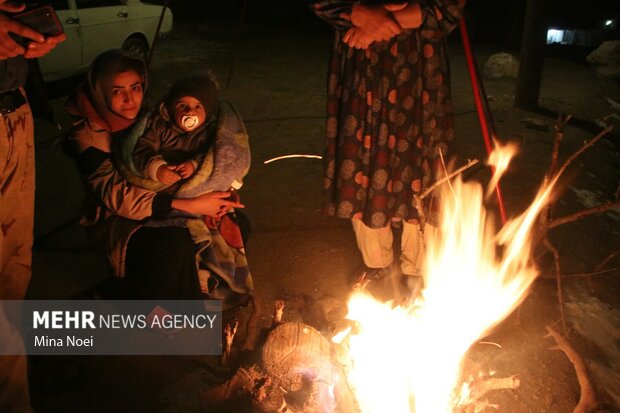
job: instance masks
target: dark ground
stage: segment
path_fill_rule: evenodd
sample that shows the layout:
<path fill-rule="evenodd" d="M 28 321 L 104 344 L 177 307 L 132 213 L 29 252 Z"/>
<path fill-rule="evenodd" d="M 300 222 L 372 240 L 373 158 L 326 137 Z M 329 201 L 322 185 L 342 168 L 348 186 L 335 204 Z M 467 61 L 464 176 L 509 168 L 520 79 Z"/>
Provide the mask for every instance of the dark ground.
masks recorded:
<path fill-rule="evenodd" d="M 294 153 L 321 154 L 323 147 L 326 67 L 330 43 L 328 34 L 294 29 L 273 29 L 254 24 L 246 26 L 241 34 L 229 88 L 221 94 L 236 105 L 245 120 L 251 139 L 253 164 L 241 193 L 254 230 L 247 250 L 261 309 L 260 325 L 268 326 L 274 298 L 286 298 L 289 310 L 305 296 L 305 304 L 285 313 L 285 319 L 316 320 L 316 309 L 335 308 L 346 303 L 349 282 L 361 265 L 349 222 L 321 215 L 321 161 L 295 158 L 263 166 L 263 161 L 278 155 Z M 93 411 L 146 412 L 199 412 L 198 393 L 213 384 L 214 375 L 205 358 L 185 357 L 33 357 L 33 405 L 37 412 Z M 33 299 L 81 297 L 108 277 L 105 263 L 94 253 L 74 218 L 78 215 L 82 194 L 77 174 L 55 138 L 62 134 L 39 121 L 37 135 L 37 211 L 36 234 L 40 242 L 35 254 L 33 281 L 28 295 Z M 517 314 L 510 317 L 486 340 L 501 344 L 502 348 L 473 345 L 472 354 L 500 376 L 519 375 L 521 388 L 490 393 L 489 401 L 500 404 L 500 412 L 570 413 L 579 399 L 579 387 L 571 364 L 563 354 L 549 350 L 552 341 L 543 337 L 545 324 L 558 326 L 559 315 L 555 282 L 540 278 Z M 571 341 L 587 360 L 605 411 L 620 411 L 620 286 L 618 269 L 592 278 L 591 284 L 583 278 L 565 280 L 566 315 L 571 328 Z M 519 142 L 521 152 L 503 183 L 508 213 L 513 216 L 528 204 L 547 167 L 552 143 L 552 132 L 527 129 L 520 121 L 534 116 L 552 124 L 553 120 L 512 108 L 514 78 L 485 82 L 501 140 Z M 171 37 L 157 45 L 150 73 L 150 93 L 156 100 L 184 73 L 206 65 L 212 66 L 225 86 L 231 61 L 235 25 L 209 23 L 176 25 Z M 620 100 L 619 84 L 595 77 L 591 68 L 568 61 L 550 58 L 546 60 L 540 104 L 590 121 L 610 113 L 605 97 Z M 561 252 L 563 274 L 592 271 L 607 255 L 620 249 L 620 212 L 616 210 L 553 230 L 552 239 Z M 620 154 L 609 141 L 602 141 L 573 164 L 556 212 L 560 216 L 613 198 L 620 179 Z M 451 50 L 459 164 L 470 158 L 484 159 L 482 142 L 461 47 L 455 36 Z M 564 159 L 592 134 L 568 125 L 561 155 Z M 470 179 L 488 179 L 484 169 L 468 175 Z M 482 64 L 492 49 L 479 49 L 478 61 Z M 53 102 L 65 126 L 61 98 Z M 551 266 L 545 266 L 541 275 L 552 276 Z M 619 267 L 617 258 L 606 267 Z"/>

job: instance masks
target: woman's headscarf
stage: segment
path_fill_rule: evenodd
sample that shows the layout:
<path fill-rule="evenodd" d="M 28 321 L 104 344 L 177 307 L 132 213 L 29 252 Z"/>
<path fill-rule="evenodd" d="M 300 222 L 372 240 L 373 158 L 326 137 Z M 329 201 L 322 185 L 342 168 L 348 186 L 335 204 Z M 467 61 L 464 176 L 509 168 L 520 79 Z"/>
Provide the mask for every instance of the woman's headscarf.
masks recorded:
<path fill-rule="evenodd" d="M 67 110 L 71 115 L 86 118 L 91 124 L 101 129 L 111 132 L 115 132 L 125 129 L 134 123 L 136 119 L 127 119 L 111 111 L 110 105 L 113 89 L 113 80 L 117 74 L 133 70 L 143 79 L 142 86 L 146 94 L 147 76 L 145 64 L 141 59 L 133 57 L 123 50 L 113 49 L 102 53 L 95 58 L 91 64 L 89 72 L 86 79 L 69 99 L 67 106 Z"/>

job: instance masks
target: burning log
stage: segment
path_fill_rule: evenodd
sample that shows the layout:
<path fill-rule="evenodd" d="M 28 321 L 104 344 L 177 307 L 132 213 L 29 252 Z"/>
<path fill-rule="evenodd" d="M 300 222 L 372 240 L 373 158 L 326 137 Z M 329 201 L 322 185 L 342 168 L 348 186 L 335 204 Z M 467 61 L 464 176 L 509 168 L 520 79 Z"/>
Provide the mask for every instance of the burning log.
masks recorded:
<path fill-rule="evenodd" d="M 482 412 L 489 408 L 499 409 L 499 405 L 491 404 L 486 400 L 480 400 L 487 393 L 494 390 L 509 389 L 517 389 L 520 385 L 520 381 L 515 375 L 501 378 L 489 377 L 483 379 L 473 380 L 469 382 L 463 382 L 455 410 L 458 413 L 471 413 Z"/>
<path fill-rule="evenodd" d="M 576 407 L 574 408 L 573 413 L 587 413 L 594 412 L 598 405 L 594 389 L 591 382 L 584 360 L 570 344 L 567 339 L 557 332 L 552 327 L 547 326 L 547 337 L 552 337 L 557 344 L 550 349 L 554 350 L 558 350 L 563 352 L 574 366 L 581 391 L 579 401 Z"/>
<path fill-rule="evenodd" d="M 306 324 L 289 322 L 280 325 L 273 330 L 268 337 L 263 348 L 262 357 L 262 364 L 267 374 L 271 377 L 287 392 L 286 399 L 293 408 L 305 412 L 316 412 L 335 411 L 337 404 L 339 411 L 355 413 L 359 410 L 344 373 L 333 358 L 334 349 L 329 341 L 314 328 Z"/>
<path fill-rule="evenodd" d="M 479 381 L 474 381 L 471 386 L 470 391 L 470 400 L 478 400 L 490 391 L 494 390 L 505 389 L 517 389 L 520 385 L 520 381 L 515 375 L 507 377 L 499 378 L 492 377 Z"/>
<path fill-rule="evenodd" d="M 249 395 L 253 404 L 262 411 L 268 413 L 295 413 L 288 406 L 283 396 L 285 392 L 278 388 L 274 388 L 273 382 L 271 378 L 260 371 L 255 365 L 247 369 L 243 368 L 239 368 L 231 379 L 212 389 L 202 392 L 200 397 L 203 411 L 212 411 L 216 409 L 224 409 L 227 404 L 245 398 Z"/>

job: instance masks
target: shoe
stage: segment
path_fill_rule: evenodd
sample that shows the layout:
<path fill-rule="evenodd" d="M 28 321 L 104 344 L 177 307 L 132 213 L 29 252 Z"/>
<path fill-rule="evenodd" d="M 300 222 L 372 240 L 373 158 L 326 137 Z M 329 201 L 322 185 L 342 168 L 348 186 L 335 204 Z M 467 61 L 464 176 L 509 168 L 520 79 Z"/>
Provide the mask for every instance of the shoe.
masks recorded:
<path fill-rule="evenodd" d="M 391 266 L 386 267 L 382 268 L 372 268 L 365 266 L 357 275 L 354 279 L 352 286 L 352 290 L 363 289 L 369 284 L 383 279 L 390 275 L 392 270 Z"/>
<path fill-rule="evenodd" d="M 404 288 L 404 302 L 410 304 L 414 304 L 417 298 L 420 296 L 424 286 L 423 277 L 419 275 L 401 274 L 401 283 Z"/>

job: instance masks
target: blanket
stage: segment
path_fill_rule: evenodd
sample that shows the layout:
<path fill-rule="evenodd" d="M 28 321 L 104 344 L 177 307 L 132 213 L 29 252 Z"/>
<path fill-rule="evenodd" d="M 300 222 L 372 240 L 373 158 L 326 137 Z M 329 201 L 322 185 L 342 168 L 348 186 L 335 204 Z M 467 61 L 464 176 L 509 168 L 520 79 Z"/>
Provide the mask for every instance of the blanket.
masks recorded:
<path fill-rule="evenodd" d="M 220 102 L 217 109 L 216 134 L 213 144 L 204 156 L 193 175 L 179 187 L 174 196 L 178 198 L 191 198 L 214 191 L 228 191 L 233 181 L 241 181 L 248 171 L 250 164 L 250 155 L 248 135 L 242 120 L 235 108 L 229 102 Z M 230 245 L 222 235 L 219 227 L 211 228 L 207 226 L 204 217 L 173 210 L 169 216 L 161 219 L 151 219 L 143 223 L 147 226 L 184 226 L 188 228 L 197 248 L 197 260 L 201 289 L 208 294 L 212 294 L 219 281 L 217 277 L 225 281 L 232 291 L 242 294 L 251 294 L 253 289 L 252 277 L 247 264 L 245 249 Z M 146 116 L 136 123 L 129 136 L 112 146 L 118 169 L 125 179 L 132 184 L 158 192 L 165 189 L 167 185 L 142 176 L 138 172 L 133 162 L 132 153 L 139 138 L 145 131 L 148 126 L 150 116 Z M 234 210 L 228 213 L 234 215 Z"/>

